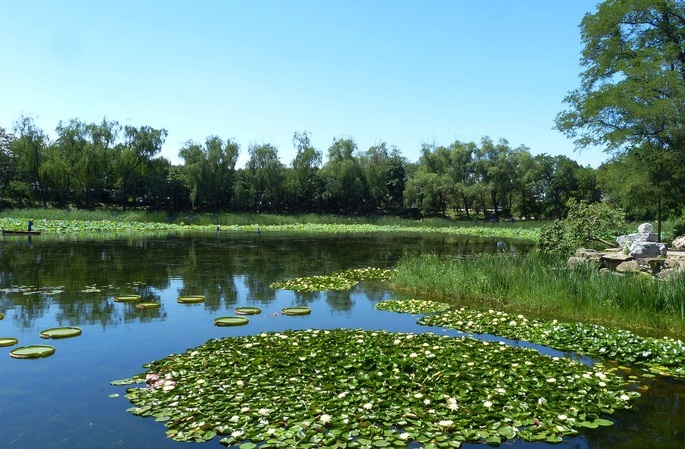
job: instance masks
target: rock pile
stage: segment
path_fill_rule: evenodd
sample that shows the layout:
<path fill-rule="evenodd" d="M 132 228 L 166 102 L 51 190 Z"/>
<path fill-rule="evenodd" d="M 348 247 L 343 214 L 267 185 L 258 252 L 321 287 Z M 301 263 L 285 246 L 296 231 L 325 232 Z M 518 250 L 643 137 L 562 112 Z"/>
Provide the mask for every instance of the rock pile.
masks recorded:
<path fill-rule="evenodd" d="M 616 240 L 619 246 L 625 250 L 629 255 L 640 258 L 648 257 L 667 256 L 667 246 L 663 243 L 658 242 L 657 234 L 653 233 L 653 226 L 649 223 L 643 223 L 638 228 L 638 233 L 619 236 Z"/>
<path fill-rule="evenodd" d="M 657 242 L 657 236 L 653 232 L 652 224 L 644 223 L 638 229 L 638 233 L 621 236 L 617 238 L 618 248 L 613 248 L 603 251 L 581 248 L 576 251 L 575 255 L 568 259 L 568 266 L 573 267 L 582 264 L 592 263 L 601 271 L 617 273 L 641 273 L 661 279 L 666 279 L 681 272 L 685 272 L 685 251 L 676 250 L 668 252 L 665 244 Z"/>

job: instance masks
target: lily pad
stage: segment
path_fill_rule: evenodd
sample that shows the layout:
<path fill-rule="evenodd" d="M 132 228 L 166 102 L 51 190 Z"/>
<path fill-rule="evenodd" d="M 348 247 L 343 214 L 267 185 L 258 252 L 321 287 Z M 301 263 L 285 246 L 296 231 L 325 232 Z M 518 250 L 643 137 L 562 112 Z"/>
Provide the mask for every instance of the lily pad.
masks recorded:
<path fill-rule="evenodd" d="M 185 304 L 200 303 L 205 302 L 205 296 L 201 295 L 188 295 L 186 296 L 182 296 L 178 298 L 177 302 L 180 303 Z"/>
<path fill-rule="evenodd" d="M 77 336 L 81 335 L 82 331 L 79 327 L 58 327 L 44 330 L 40 332 L 40 337 L 46 339 L 55 339 L 68 338 Z"/>
<path fill-rule="evenodd" d="M 301 307 L 297 307 L 283 308 L 281 312 L 283 315 L 294 316 L 303 315 L 307 315 L 311 313 L 311 309 L 309 307 L 303 306 L 299 306 Z"/>
<path fill-rule="evenodd" d="M 162 303 L 151 301 L 147 302 L 142 302 L 137 304 L 135 308 L 142 309 L 153 309 L 160 308 Z"/>
<path fill-rule="evenodd" d="M 0 313 L 0 320 L 4 319 L 4 313 Z"/>
<path fill-rule="evenodd" d="M 137 302 L 141 300 L 141 296 L 137 294 L 131 294 L 129 295 L 123 295 L 115 296 L 114 299 L 115 302 Z"/>
<path fill-rule="evenodd" d="M 21 359 L 32 359 L 49 357 L 55 353 L 55 349 L 53 346 L 45 345 L 29 345 L 29 346 L 17 348 L 11 351 L 10 352 L 10 356 L 14 358 Z"/>
<path fill-rule="evenodd" d="M 239 307 L 235 309 L 235 313 L 241 315 L 256 315 L 261 313 L 261 309 L 257 307 Z"/>
<path fill-rule="evenodd" d="M 18 339 L 10 337 L 5 337 L 7 338 L 0 338 L 0 347 L 12 346 L 18 343 Z"/>
<path fill-rule="evenodd" d="M 223 327 L 228 326 L 235 326 L 244 325 L 249 323 L 249 319 L 245 317 L 241 316 L 229 316 L 225 317 L 215 318 L 214 325 Z"/>

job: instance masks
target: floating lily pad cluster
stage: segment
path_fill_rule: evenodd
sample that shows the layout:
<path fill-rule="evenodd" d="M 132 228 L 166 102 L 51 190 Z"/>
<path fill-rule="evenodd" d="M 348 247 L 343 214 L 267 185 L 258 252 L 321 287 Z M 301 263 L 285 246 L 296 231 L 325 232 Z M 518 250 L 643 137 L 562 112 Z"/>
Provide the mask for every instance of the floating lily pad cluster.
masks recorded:
<path fill-rule="evenodd" d="M 55 353 L 55 347 L 48 345 L 27 345 L 29 346 L 20 347 L 12 349 L 9 354 L 11 357 L 19 359 L 33 359 L 49 357 Z M 46 339 L 61 339 L 75 337 L 82 334 L 82 330 L 77 327 L 70 327 L 66 326 L 47 329 L 40 332 L 40 337 Z M 0 347 L 17 345 L 18 338 L 8 337 L 6 338 L 0 338 Z"/>
<path fill-rule="evenodd" d="M 348 290 L 355 286 L 359 281 L 366 280 L 387 280 L 391 278 L 393 270 L 368 267 L 366 268 L 352 269 L 336 272 L 330 275 L 317 275 L 305 277 L 299 277 L 272 283 L 270 288 L 291 290 L 303 292 L 307 292 L 331 290 Z"/>
<path fill-rule="evenodd" d="M 246 225 L 221 225 L 221 229 L 225 231 L 253 231 L 258 228 L 263 232 L 278 231 L 305 232 L 348 233 L 389 232 L 424 233 L 436 233 L 454 235 L 466 235 L 482 237 L 497 237 L 535 241 L 539 238 L 539 228 L 526 229 L 518 227 L 488 226 L 449 226 L 441 227 L 362 224 L 298 223 L 296 224 L 259 225 L 254 224 Z M 35 221 L 36 228 L 50 235 L 78 233 L 80 235 L 109 233 L 113 234 L 182 231 L 216 232 L 216 225 L 191 225 L 155 222 L 137 222 L 117 220 L 56 220 L 40 219 Z M 0 218 L 0 228 L 10 230 L 24 230 L 29 216 L 25 218 Z"/>
<path fill-rule="evenodd" d="M 21 294 L 25 296 L 39 295 L 52 296 L 58 294 L 63 293 L 64 289 L 64 286 L 44 287 L 39 288 L 34 286 L 14 286 L 8 288 L 0 289 L 0 293 L 7 294 Z"/>
<path fill-rule="evenodd" d="M 426 316 L 419 320 L 420 324 L 453 328 L 464 332 L 485 333 L 502 336 L 511 339 L 525 340 L 533 343 L 545 345 L 563 351 L 571 351 L 581 354 L 615 360 L 619 362 L 645 368 L 653 372 L 685 379 L 685 344 L 681 341 L 668 338 L 659 339 L 639 336 L 625 330 L 607 328 L 593 324 L 575 323 L 563 323 L 556 320 L 537 320 L 529 319 L 522 315 L 514 315 L 499 311 L 480 311 L 464 308 L 459 308 L 439 314 Z"/>
<path fill-rule="evenodd" d="M 375 305 L 375 308 L 379 310 L 413 314 L 426 314 L 435 313 L 447 310 L 451 307 L 449 304 L 426 300 L 410 299 L 403 299 L 399 300 L 387 300 L 380 302 Z"/>
<path fill-rule="evenodd" d="M 630 400 L 640 393 L 626 391 L 622 378 L 597 366 L 593 368 L 567 359 L 540 355 L 537 351 L 469 338 L 339 329 L 291 331 L 212 340 L 182 354 L 174 354 L 147 365 L 148 371 L 115 384 L 143 383 L 142 388 L 129 388 L 126 395 L 133 404 L 132 413 L 165 422 L 168 436 L 178 441 L 206 441 L 219 435 L 224 446 L 251 447 L 264 441 L 266 447 L 360 447 L 405 446 L 413 441 L 427 447 L 458 447 L 464 442 L 485 442 L 496 446 L 508 439 L 559 442 L 562 436 L 576 434 L 580 428 L 613 424 L 604 417 L 619 409 L 631 408 Z M 166 380 L 162 387 L 145 381 L 152 377 Z"/>

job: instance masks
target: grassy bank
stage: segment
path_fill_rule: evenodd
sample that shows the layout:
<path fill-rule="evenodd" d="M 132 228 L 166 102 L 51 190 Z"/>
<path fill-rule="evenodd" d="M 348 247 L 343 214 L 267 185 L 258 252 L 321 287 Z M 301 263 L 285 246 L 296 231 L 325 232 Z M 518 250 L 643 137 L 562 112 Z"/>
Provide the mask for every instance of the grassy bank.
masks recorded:
<path fill-rule="evenodd" d="M 0 228 L 11 230 L 25 230 L 29 218 L 34 218 L 34 229 L 49 233 L 90 233 L 176 231 L 215 231 L 218 225 L 223 231 L 253 231 L 258 228 L 263 231 L 326 232 L 431 232 L 535 241 L 539 234 L 540 222 L 493 223 L 456 221 L 436 218 L 426 219 L 419 221 L 388 216 L 367 216 L 349 217 L 333 215 L 302 214 L 296 215 L 234 213 L 212 214 L 192 214 L 170 217 L 165 214 L 140 211 L 72 211 L 52 209 L 22 209 L 3 212 L 0 219 Z"/>
<path fill-rule="evenodd" d="M 602 275 L 596 270 L 588 267 L 568 269 L 563 259 L 551 260 L 536 254 L 513 256 L 487 255 L 465 259 L 441 259 L 435 256 L 408 257 L 399 262 L 393 283 L 397 289 L 414 293 L 420 293 L 455 304 L 484 309 L 489 308 L 512 312 L 527 313 L 537 317 L 556 318 L 565 321 L 577 321 L 630 330 L 640 335 L 681 337 L 685 331 L 685 275 L 669 281 L 656 281 L 639 276 L 624 276 Z"/>

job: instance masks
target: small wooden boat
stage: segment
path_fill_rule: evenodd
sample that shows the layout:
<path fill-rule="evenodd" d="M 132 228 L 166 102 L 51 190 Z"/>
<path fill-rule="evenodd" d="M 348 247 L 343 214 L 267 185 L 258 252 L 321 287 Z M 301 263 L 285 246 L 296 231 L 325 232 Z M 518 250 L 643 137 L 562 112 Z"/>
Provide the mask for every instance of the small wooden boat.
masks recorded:
<path fill-rule="evenodd" d="M 40 235 L 42 231 L 29 231 L 9 230 L 2 230 L 2 235 Z"/>

